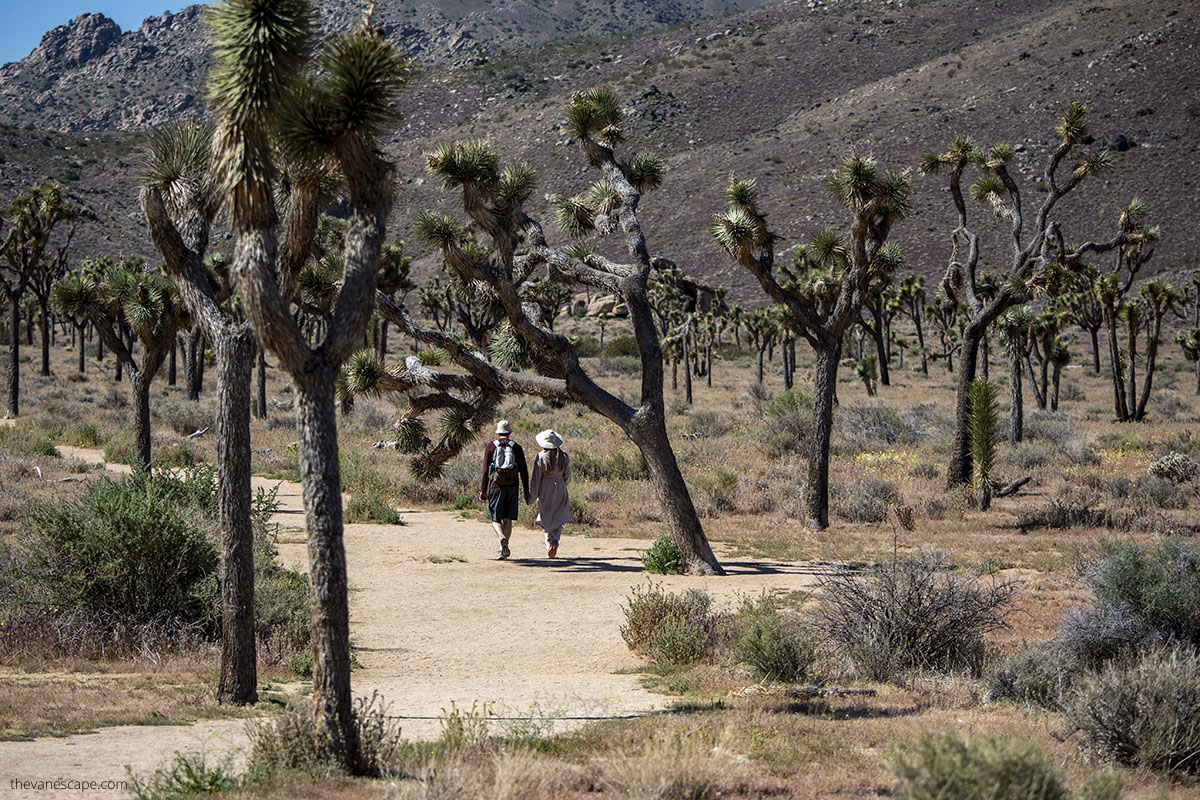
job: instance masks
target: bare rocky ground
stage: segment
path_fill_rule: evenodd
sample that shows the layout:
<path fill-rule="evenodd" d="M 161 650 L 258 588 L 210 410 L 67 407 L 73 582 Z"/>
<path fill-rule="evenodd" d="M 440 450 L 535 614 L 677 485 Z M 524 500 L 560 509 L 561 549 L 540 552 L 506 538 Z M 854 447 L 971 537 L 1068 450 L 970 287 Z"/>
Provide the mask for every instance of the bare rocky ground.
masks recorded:
<path fill-rule="evenodd" d="M 647 546 L 645 540 L 566 536 L 556 560 L 545 559 L 540 533 L 518 529 L 513 538 L 513 559 L 494 562 L 495 538 L 489 526 L 448 511 L 407 511 L 402 526 L 355 524 L 346 528 L 353 644 L 361 667 L 353 672 L 354 693 L 367 697 L 378 691 L 401 721 L 406 738 L 429 739 L 440 735 L 439 717 L 448 709 L 491 711 L 499 728 L 510 722 L 505 717 L 530 718 L 539 725 L 583 725 L 581 720 L 554 722 L 549 718 L 639 714 L 662 707 L 664 698 L 644 690 L 630 670 L 639 664 L 621 639 L 622 605 L 633 586 L 647 581 L 638 554 Z M 127 766 L 136 775 L 147 774 L 178 751 L 205 753 L 208 758 L 242 760 L 247 742 L 245 721 L 221 720 L 182 726 L 122 726 L 66 737 L 0 743 L 0 798 L 78 797 L 78 792 L 15 790 L 9 781 L 63 779 L 124 780 Z M 717 546 L 730 577 L 714 579 L 673 576 L 660 579 L 672 590 L 701 585 L 720 604 L 770 588 L 803 589 L 814 581 L 813 569 L 798 564 L 737 560 Z M 281 558 L 289 567 L 306 568 L 300 485 L 255 477 L 255 486 L 278 487 Z M 63 457 L 100 462 L 101 452 L 60 446 Z M 121 791 L 99 791 L 88 796 L 121 796 Z"/>

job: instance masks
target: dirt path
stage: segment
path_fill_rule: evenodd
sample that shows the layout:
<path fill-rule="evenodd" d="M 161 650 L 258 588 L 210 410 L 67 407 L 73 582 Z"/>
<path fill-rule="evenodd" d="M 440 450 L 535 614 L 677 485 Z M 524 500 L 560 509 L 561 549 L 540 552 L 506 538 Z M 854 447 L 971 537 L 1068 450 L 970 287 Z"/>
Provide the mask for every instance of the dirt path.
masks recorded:
<path fill-rule="evenodd" d="M 434 738 L 441 732 L 437 717 L 454 702 L 461 710 L 487 706 L 495 716 L 585 716 L 635 713 L 662 707 L 664 698 L 641 689 L 636 676 L 615 672 L 638 665 L 620 637 L 621 607 L 633 586 L 647 581 L 638 556 L 649 543 L 635 539 L 565 536 L 557 560 L 544 559 L 540 532 L 519 529 L 513 536 L 513 559 L 494 562 L 495 538 L 487 524 L 462 519 L 457 512 L 405 511 L 403 526 L 347 525 L 346 533 L 352 636 L 361 666 L 352 676 L 356 695 L 382 694 L 394 715 L 410 718 L 401 721 L 406 738 Z M 203 750 L 214 757 L 236 752 L 245 744 L 244 721 L 213 721 L 181 726 L 107 728 L 93 734 L 0 744 L 0 797 L 45 798 L 73 793 L 15 790 L 10 781 L 89 776 L 94 780 L 123 779 L 126 765 L 142 775 L 178 750 Z M 703 587 L 721 604 L 769 588 L 797 589 L 812 585 L 812 572 L 795 564 L 731 561 L 718 549 L 731 576 L 711 579 L 675 576 L 661 580 L 668 588 Z M 254 485 L 279 488 L 282 560 L 291 568 L 306 569 L 300 485 L 257 478 Z M 100 452 L 60 446 L 62 456 L 96 463 Z"/>

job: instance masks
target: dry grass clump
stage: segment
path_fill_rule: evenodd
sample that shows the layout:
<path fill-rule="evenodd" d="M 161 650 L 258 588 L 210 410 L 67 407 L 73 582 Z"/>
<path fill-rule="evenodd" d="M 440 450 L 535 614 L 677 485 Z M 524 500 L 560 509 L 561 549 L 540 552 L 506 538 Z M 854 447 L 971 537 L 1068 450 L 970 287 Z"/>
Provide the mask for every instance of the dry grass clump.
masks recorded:
<path fill-rule="evenodd" d="M 605 765 L 603 779 L 606 787 L 618 795 L 655 800 L 714 800 L 721 796 L 721 790 L 729 776 L 729 765 L 725 760 L 677 741 L 671 741 L 664 738 L 648 742 L 640 751 L 619 755 Z"/>

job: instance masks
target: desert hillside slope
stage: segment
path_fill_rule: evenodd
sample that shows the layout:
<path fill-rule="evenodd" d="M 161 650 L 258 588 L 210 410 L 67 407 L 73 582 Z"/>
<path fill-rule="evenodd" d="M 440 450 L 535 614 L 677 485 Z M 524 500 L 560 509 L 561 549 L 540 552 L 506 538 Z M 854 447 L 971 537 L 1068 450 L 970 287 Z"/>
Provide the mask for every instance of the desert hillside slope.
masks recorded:
<path fill-rule="evenodd" d="M 1054 140 L 1053 125 L 1067 103 L 1078 100 L 1090 106 L 1094 148 L 1109 147 L 1119 155 L 1115 169 L 1060 205 L 1070 239 L 1105 234 L 1115 222 L 1118 206 L 1139 194 L 1164 233 L 1152 266 L 1169 270 L 1200 253 L 1195 210 L 1200 204 L 1200 77 L 1199 8 L 1169 0 L 1001 0 L 971 4 L 950 0 L 688 4 L 689 12 L 745 11 L 677 26 L 613 34 L 604 24 L 585 25 L 589 38 L 572 38 L 577 29 L 515 37 L 496 20 L 532 19 L 535 9 L 566 9 L 566 4 L 511 4 L 512 13 L 467 16 L 474 29 L 469 56 L 413 44 L 399 22 L 390 22 L 392 35 L 412 48 L 422 70 L 401 102 L 406 119 L 389 144 L 401 175 L 393 235 L 411 240 L 409 221 L 423 207 L 453 208 L 453 200 L 425 177 L 423 154 L 442 139 L 487 137 L 507 159 L 526 160 L 539 169 L 544 193 L 579 192 L 588 180 L 580 155 L 568 146 L 560 114 L 571 91 L 602 82 L 613 86 L 630 102 L 629 147 L 659 150 L 671 168 L 663 188 L 642 205 L 653 249 L 753 302 L 758 292 L 709 244 L 705 230 L 730 172 L 759 178 L 765 207 L 786 244 L 796 243 L 819 226 L 844 222 L 821 193 L 820 178 L 851 149 L 874 156 L 888 166 L 913 169 L 921 153 L 944 146 L 955 133 L 966 132 L 984 143 L 1013 142 L 1027 203 L 1040 198 L 1039 174 Z M 7 197 L 34 180 L 62 179 L 87 213 L 84 248 L 151 255 L 136 202 L 137 144 L 144 126 L 204 114 L 198 88 L 206 47 L 197 13 L 189 9 L 169 22 L 189 37 L 170 56 L 193 65 L 170 72 L 180 87 L 112 85 L 138 100 L 109 101 L 96 93 L 87 66 L 62 70 L 52 98 L 62 108 L 76 95 L 95 98 L 84 130 L 70 131 L 53 110 L 17 109 L 15 95 L 36 106 L 36 96 L 16 86 L 43 52 L 0 70 L 0 118 L 11 124 L 0 132 L 0 193 Z M 915 177 L 914 215 L 894 232 L 914 269 L 933 275 L 945 264 L 953 211 L 938 179 Z M 997 266 L 1005 256 L 988 238 L 983 260 Z M 675 21 L 640 16 L 631 28 Z M 152 102 L 175 110 L 142 113 Z M 185 84 L 193 100 L 175 102 Z M 430 256 L 414 250 L 420 264 L 430 267 Z"/>

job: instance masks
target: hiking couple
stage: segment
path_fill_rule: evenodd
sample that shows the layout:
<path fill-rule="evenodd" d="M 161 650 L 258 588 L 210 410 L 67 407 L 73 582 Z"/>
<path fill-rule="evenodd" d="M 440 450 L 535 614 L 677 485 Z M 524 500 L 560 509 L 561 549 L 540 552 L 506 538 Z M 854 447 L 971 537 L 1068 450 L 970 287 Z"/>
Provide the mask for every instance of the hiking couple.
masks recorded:
<path fill-rule="evenodd" d="M 535 438 L 541 449 L 535 459 L 531 479 L 528 471 L 523 448 L 511 439 L 512 428 L 508 420 L 500 420 L 496 428 L 496 439 L 488 443 L 484 452 L 484 464 L 479 500 L 487 502 L 490 521 L 499 538 L 498 560 L 508 559 L 511 554 L 509 545 L 513 521 L 518 518 L 518 489 L 522 488 L 526 504 L 538 502 L 537 524 L 545 530 L 545 541 L 548 558 L 556 557 L 563 525 L 574 522 L 568 503 L 567 485 L 571 476 L 569 458 L 561 448 L 563 438 L 553 430 L 542 431 Z"/>

